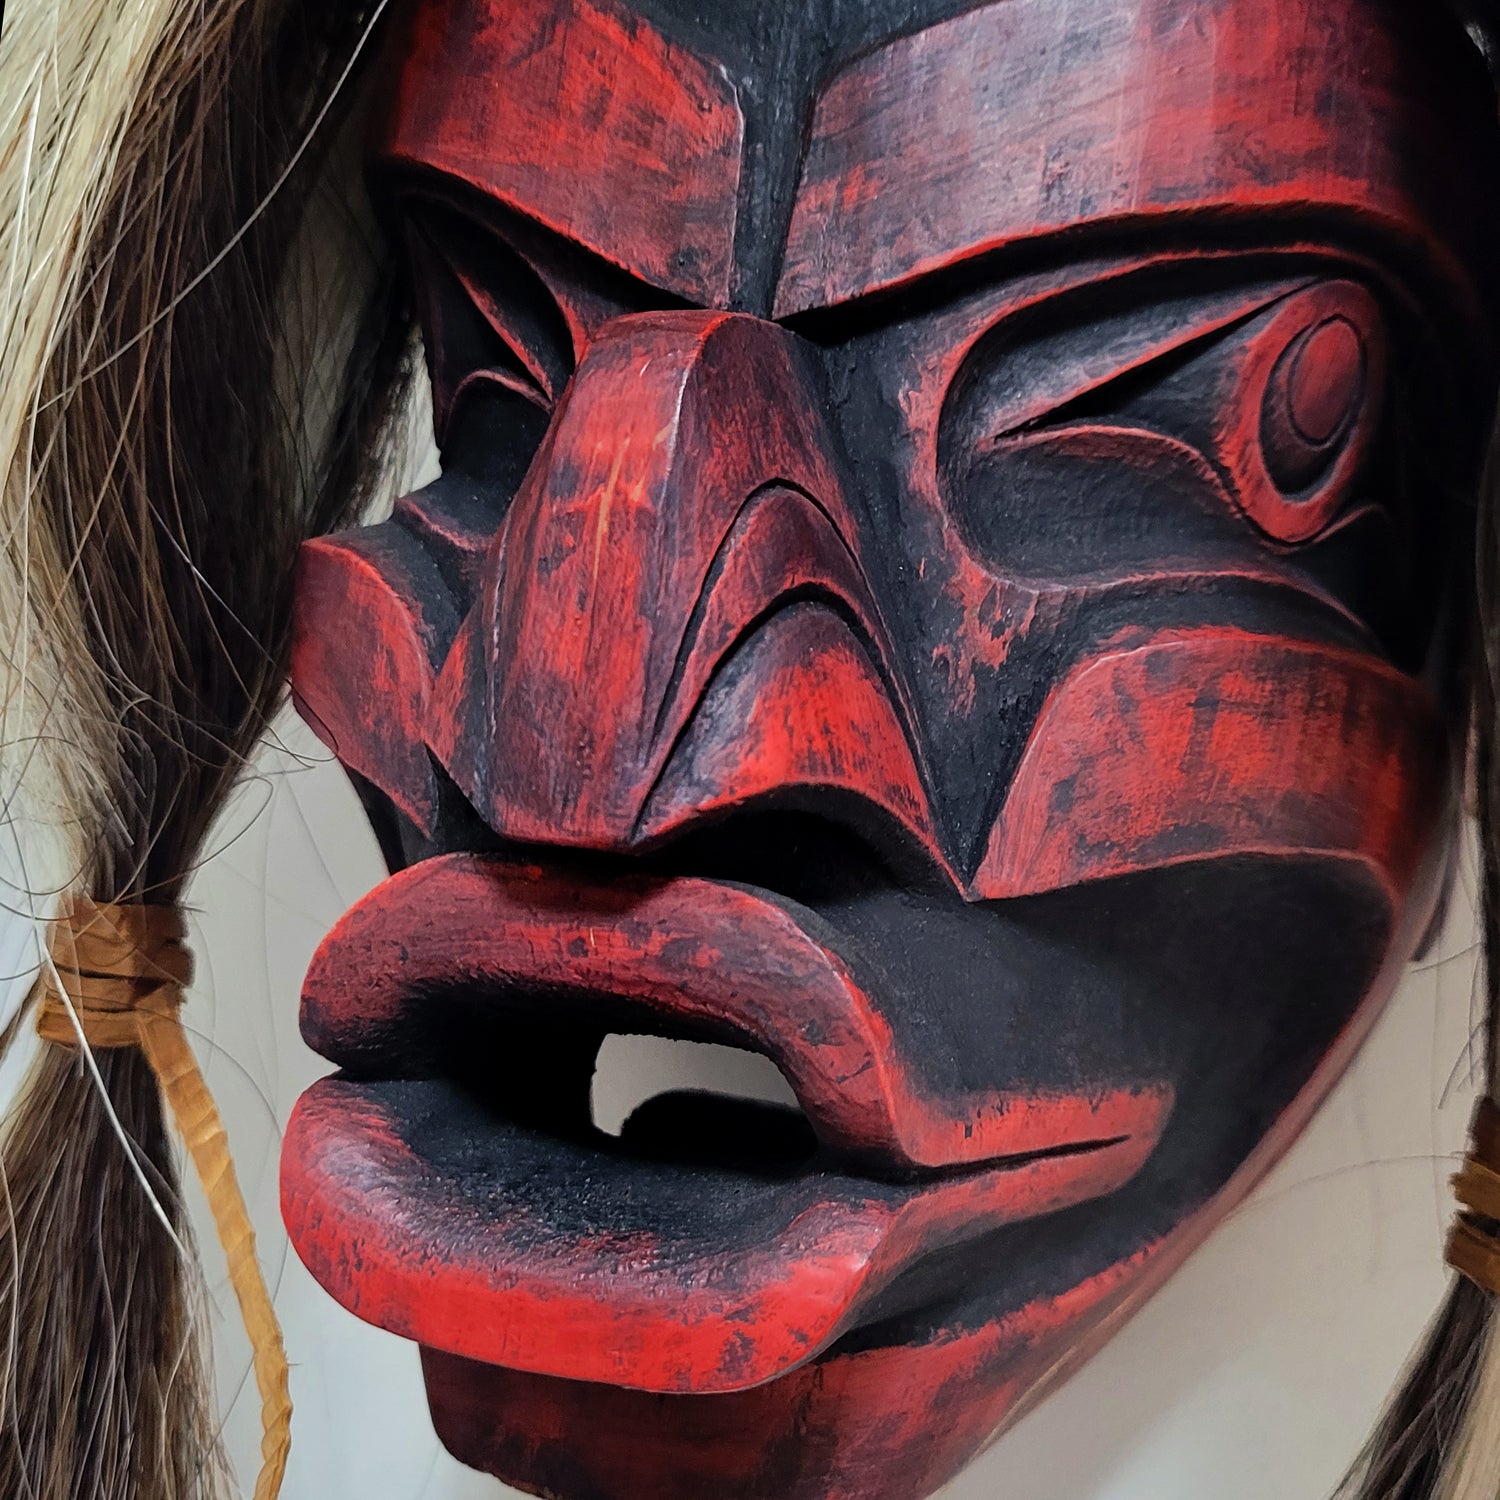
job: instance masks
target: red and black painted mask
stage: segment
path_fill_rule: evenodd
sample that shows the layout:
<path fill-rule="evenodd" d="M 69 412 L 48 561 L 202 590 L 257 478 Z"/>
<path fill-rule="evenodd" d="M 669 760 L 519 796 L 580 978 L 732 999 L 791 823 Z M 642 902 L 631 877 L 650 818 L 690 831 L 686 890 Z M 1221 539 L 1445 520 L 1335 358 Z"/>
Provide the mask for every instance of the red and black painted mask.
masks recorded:
<path fill-rule="evenodd" d="M 304 549 L 292 678 L 300 706 L 356 780 L 395 873 L 340 920 L 306 978 L 303 1033 L 341 1071 L 303 1097 L 286 1139 L 283 1203 L 295 1246 L 323 1284 L 355 1313 L 420 1342 L 438 1431 L 458 1456 L 524 1489 L 579 1500 L 904 1500 L 929 1494 L 1179 1260 L 1285 1145 L 1355 1045 L 1435 914 L 1451 832 L 1474 481 L 1493 386 L 1488 205 L 1500 200 L 1493 95 L 1463 29 L 1413 4 L 1360 0 L 767 0 L 720 6 L 662 0 L 418 0 L 392 38 L 373 182 L 408 256 L 432 377 L 444 476 L 375 524 Z M 802 1112 L 690 1094 L 655 1099 L 612 1138 L 590 1124 L 589 1083 L 602 1037 L 634 1032 L 713 1040 L 769 1055 Z"/>

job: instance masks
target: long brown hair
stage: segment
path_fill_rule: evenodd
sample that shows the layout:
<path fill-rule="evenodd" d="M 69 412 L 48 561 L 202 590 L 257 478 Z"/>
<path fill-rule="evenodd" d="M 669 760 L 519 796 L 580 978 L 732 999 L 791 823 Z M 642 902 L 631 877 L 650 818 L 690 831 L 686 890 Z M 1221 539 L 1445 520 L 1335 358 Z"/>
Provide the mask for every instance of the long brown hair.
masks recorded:
<path fill-rule="evenodd" d="M 351 108 L 374 6 L 276 0 L 13 0 L 0 44 L 0 98 L 10 113 L 0 145 L 0 325 L 5 546 L 0 565 L 7 675 L 3 787 L 11 814 L 48 827 L 51 859 L 38 858 L 31 879 L 103 902 L 174 901 L 220 807 L 281 693 L 290 583 L 298 544 L 356 511 L 402 376 L 405 327 L 378 239 L 348 233 L 340 284 L 309 297 L 297 264 L 310 214 L 334 212 L 316 189 L 340 177 L 321 170 Z M 35 1500 L 179 1500 L 218 1493 L 224 1476 L 198 1324 L 175 1159 L 156 1082 L 135 1048 L 97 1053 L 43 1045 L 0 1145 L 0 1397 L 0 1495 Z"/>
<path fill-rule="evenodd" d="M 1345 1487 L 1352 1500 L 1495 1500 L 1500 1494 L 1500 1331 L 1493 1294 L 1456 1273 L 1443 1303 L 1403 1375 L 1375 1433 Z M 1500 813 L 1500 531 L 1500 425 L 1498 421 L 1476 513 L 1473 679 L 1474 765 L 1480 853 L 1479 923 L 1484 994 L 1482 1080 L 1485 1097 L 1500 1098 L 1500 1000 Z"/>

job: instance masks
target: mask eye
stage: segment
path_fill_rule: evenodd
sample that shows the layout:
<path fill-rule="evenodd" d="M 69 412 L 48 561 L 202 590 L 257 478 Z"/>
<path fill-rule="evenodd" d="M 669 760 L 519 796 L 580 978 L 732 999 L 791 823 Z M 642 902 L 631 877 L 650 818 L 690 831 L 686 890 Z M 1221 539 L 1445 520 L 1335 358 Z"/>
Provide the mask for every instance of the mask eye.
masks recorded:
<path fill-rule="evenodd" d="M 440 444 L 446 449 L 459 412 L 474 399 L 500 399 L 506 405 L 518 400 L 549 413 L 573 369 L 572 342 L 564 319 L 543 279 L 514 249 L 458 214 L 429 207 L 420 222 L 408 225 L 407 242 L 433 387 L 435 423 Z"/>
<path fill-rule="evenodd" d="M 1268 474 L 1285 496 L 1301 495 L 1316 486 L 1347 446 L 1350 433 L 1364 405 L 1369 357 L 1367 341 L 1358 326 L 1340 313 L 1331 313 L 1296 335 L 1274 364 L 1261 402 L 1261 446 Z"/>
<path fill-rule="evenodd" d="M 1190 440 L 1217 470 L 1234 502 L 1257 527 L 1277 542 L 1294 545 L 1311 540 L 1327 528 L 1352 497 L 1352 488 L 1378 428 L 1385 377 L 1385 340 L 1379 308 L 1370 293 L 1351 281 L 1329 281 L 1312 285 L 1286 298 L 1152 389 L 1142 392 L 1124 407 L 1131 417 Z"/>
<path fill-rule="evenodd" d="M 1385 334 L 1379 305 L 1354 281 L 1302 278 L 1169 293 L 1110 307 L 1098 294 L 1029 310 L 1025 322 L 997 326 L 972 349 L 945 403 L 939 442 L 940 477 L 952 515 L 976 550 L 1019 575 L 1058 578 L 1180 564 L 1232 563 L 1252 537 L 1293 548 L 1320 538 L 1349 506 L 1379 427 L 1385 374 Z"/>

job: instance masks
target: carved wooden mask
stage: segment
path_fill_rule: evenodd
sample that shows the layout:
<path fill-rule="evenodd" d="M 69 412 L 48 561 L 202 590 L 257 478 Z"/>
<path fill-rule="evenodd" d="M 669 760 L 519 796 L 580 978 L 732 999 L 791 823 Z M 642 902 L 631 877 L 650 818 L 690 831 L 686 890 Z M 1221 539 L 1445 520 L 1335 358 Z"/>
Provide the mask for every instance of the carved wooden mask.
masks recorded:
<path fill-rule="evenodd" d="M 284 1150 L 284 1209 L 295 1245 L 320 1282 L 357 1314 L 420 1342 L 438 1431 L 458 1456 L 524 1489 L 577 1500 L 904 1500 L 929 1494 L 1186 1254 L 1286 1144 L 1354 1047 L 1435 915 L 1452 827 L 1474 480 L 1494 382 L 1495 104 L 1461 27 L 1407 0 L 639 0 L 417 0 L 393 34 L 372 182 L 408 258 L 431 370 L 444 476 L 374 525 L 306 546 L 292 679 L 301 708 L 356 780 L 394 873 L 340 920 L 306 977 L 303 1032 L 340 1071 L 300 1102 Z M 769 1055 L 804 1113 L 692 1094 L 655 1099 L 610 1138 L 589 1122 L 594 1055 L 611 1031 L 715 1039 Z"/>

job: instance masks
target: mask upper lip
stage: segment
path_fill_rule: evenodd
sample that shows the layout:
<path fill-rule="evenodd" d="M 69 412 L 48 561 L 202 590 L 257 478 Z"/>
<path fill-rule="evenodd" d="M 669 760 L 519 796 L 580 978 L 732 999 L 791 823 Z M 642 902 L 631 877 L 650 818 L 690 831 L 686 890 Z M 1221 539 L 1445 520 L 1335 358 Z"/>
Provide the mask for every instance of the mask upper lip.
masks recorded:
<path fill-rule="evenodd" d="M 600 884 L 486 855 L 439 855 L 390 878 L 345 914 L 313 959 L 304 988 L 302 1026 L 307 1042 L 346 1072 L 309 1090 L 290 1123 L 283 1160 L 283 1206 L 294 1244 L 325 1287 L 359 1315 L 434 1348 L 520 1369 L 663 1391 L 740 1390 L 811 1359 L 854 1325 L 900 1274 L 933 1248 L 1111 1193 L 1136 1174 L 1154 1148 L 1172 1105 L 1167 1085 L 1026 1096 L 942 1097 L 922 1085 L 825 922 L 805 906 L 758 889 L 694 877 L 629 877 Z M 433 1010 L 460 993 L 468 1006 L 566 1014 L 570 1005 L 621 1006 L 666 1031 L 737 1042 L 770 1055 L 791 1082 L 821 1149 L 799 1169 L 759 1174 L 638 1160 L 586 1132 L 561 1136 L 501 1117 L 448 1077 L 434 1049 Z"/>
<path fill-rule="evenodd" d="M 837 936 L 815 912 L 787 898 L 724 881 L 687 877 L 625 877 L 598 884 L 493 857 L 455 853 L 436 857 L 392 877 L 348 911 L 317 951 L 303 985 L 302 1032 L 311 1048 L 355 1076 L 412 1076 L 423 1068 L 424 1006 L 437 989 L 483 989 L 497 1006 L 525 995 L 533 1005 L 563 993 L 616 997 L 659 1021 L 763 1051 L 785 1073 L 821 1142 L 891 1175 L 951 1168 L 1157 1131 L 1170 1098 L 1166 1088 L 1100 1089 L 1082 1105 L 1077 1095 L 936 1097 L 913 1075 L 870 993 L 836 951 Z"/>

